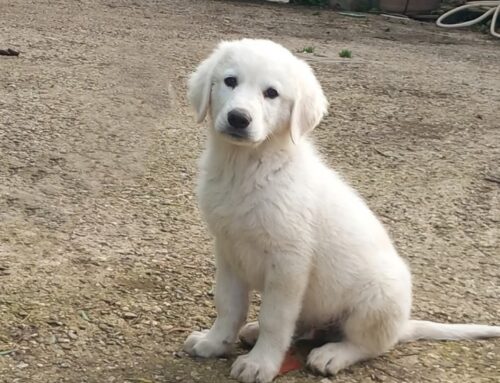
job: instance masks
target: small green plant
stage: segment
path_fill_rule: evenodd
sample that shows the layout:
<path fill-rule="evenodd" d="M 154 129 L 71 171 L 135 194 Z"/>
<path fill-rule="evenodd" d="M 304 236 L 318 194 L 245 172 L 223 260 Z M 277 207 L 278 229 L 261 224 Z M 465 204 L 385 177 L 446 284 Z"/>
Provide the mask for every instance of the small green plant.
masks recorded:
<path fill-rule="evenodd" d="M 308 46 L 303 48 L 301 48 L 303 49 L 298 52 L 302 53 L 313 53 L 315 48 L 312 46 Z"/>
<path fill-rule="evenodd" d="M 339 56 L 343 58 L 351 58 L 352 56 L 352 52 L 350 50 L 346 49 L 343 49 L 339 52 Z"/>

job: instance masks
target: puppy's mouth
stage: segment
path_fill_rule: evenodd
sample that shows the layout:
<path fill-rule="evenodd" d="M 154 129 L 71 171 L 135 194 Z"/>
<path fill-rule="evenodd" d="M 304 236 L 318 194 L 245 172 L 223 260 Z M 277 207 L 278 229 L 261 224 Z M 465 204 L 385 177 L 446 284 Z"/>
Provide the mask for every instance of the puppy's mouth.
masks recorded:
<path fill-rule="evenodd" d="M 254 145 L 260 142 L 254 138 L 246 129 L 236 129 L 230 126 L 226 126 L 220 133 L 224 136 L 225 139 L 238 144 L 243 145 L 247 144 L 248 145 Z"/>
<path fill-rule="evenodd" d="M 229 136 L 234 139 L 239 140 L 249 140 L 249 136 L 247 132 L 236 130 L 231 129 L 233 128 L 228 128 L 222 133 Z"/>

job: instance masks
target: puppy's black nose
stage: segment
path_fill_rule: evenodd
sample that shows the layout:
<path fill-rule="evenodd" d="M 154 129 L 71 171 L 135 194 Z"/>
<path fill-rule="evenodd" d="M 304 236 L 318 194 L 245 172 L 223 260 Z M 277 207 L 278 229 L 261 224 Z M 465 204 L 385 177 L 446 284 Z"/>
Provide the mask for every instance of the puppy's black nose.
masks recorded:
<path fill-rule="evenodd" d="M 248 127 L 252 120 L 250 114 L 246 111 L 242 109 L 232 109 L 228 114 L 227 119 L 230 126 L 236 129 L 244 129 Z"/>

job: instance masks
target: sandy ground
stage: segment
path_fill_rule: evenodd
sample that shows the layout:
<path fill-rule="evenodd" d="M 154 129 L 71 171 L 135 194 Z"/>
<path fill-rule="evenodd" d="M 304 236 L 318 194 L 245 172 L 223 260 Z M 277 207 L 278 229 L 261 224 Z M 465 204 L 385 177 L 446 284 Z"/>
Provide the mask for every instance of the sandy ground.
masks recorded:
<path fill-rule="evenodd" d="M 219 40 L 245 36 L 271 38 L 296 51 L 312 45 L 315 53 L 301 55 L 315 68 L 331 103 L 330 114 L 313 135 L 328 162 L 356 187 L 388 227 L 402 256 L 412 265 L 415 290 L 414 317 L 444 321 L 500 324 L 500 122 L 500 44 L 486 35 L 465 31 L 448 31 L 414 21 L 402 22 L 374 16 L 359 20 L 316 9 L 233 1 L 1 0 L 0 47 L 21 50 L 19 58 L 0 57 L 0 381 L 8 383 L 87 382 L 226 382 L 232 358 L 216 361 L 194 361 L 178 353 L 189 330 L 208 327 L 215 317 L 211 294 L 213 279 L 212 243 L 199 217 L 194 192 L 197 159 L 204 142 L 205 128 L 196 125 L 185 99 L 185 82 L 189 73 Z M 496 382 L 500 381 L 500 340 L 466 342 L 420 342 L 400 346 L 383 357 L 354 366 L 330 380 L 337 382 Z M 303 371 L 278 379 L 284 382 L 320 382 L 320 378 Z M 341 59 L 337 53 L 345 47 L 353 51 L 353 59 Z"/>

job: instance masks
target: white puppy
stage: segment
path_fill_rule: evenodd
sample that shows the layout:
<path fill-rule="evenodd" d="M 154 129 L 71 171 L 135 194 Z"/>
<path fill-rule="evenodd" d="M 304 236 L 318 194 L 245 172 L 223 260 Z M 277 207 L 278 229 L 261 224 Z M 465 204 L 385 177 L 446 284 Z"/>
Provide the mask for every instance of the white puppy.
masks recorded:
<path fill-rule="evenodd" d="M 322 162 L 305 135 L 317 125 L 327 111 L 327 101 L 310 67 L 281 46 L 270 41 L 245 39 L 240 41 L 224 42 L 198 68 L 189 80 L 189 98 L 201 123 L 208 113 L 210 122 L 207 148 L 202 158 L 199 191 L 200 206 L 211 233 L 215 236 L 216 276 L 215 302 L 218 316 L 211 330 L 192 333 L 185 342 L 184 350 L 195 357 L 218 357 L 230 351 L 247 316 L 250 290 L 255 289 L 263 293 L 258 326 L 250 323 L 244 330 L 246 337 L 258 339 L 251 352 L 237 358 L 232 367 L 231 376 L 243 382 L 270 382 L 276 376 L 294 334 L 336 323 L 342 329 L 343 340 L 314 349 L 308 357 L 308 366 L 322 374 L 333 374 L 359 361 L 382 354 L 398 342 L 419 339 L 466 339 L 478 337 L 500 336 L 500 327 L 477 325 L 456 325 L 410 320 L 411 300 L 411 275 L 405 262 L 399 257 L 382 225 L 359 196 Z"/>

